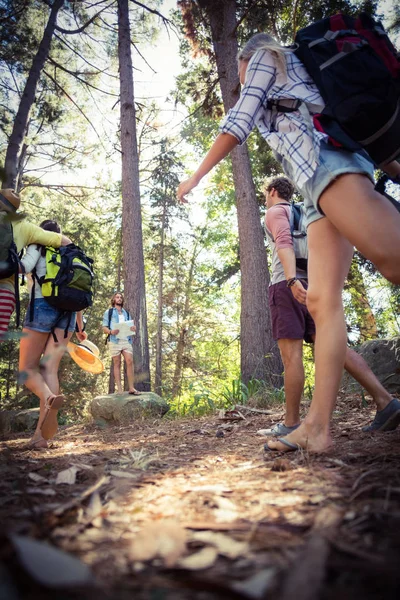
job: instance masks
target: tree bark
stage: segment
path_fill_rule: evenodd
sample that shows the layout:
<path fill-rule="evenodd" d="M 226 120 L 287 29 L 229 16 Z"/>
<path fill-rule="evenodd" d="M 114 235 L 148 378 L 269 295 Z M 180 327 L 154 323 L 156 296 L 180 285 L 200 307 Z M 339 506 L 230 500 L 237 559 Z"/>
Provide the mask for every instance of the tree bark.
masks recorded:
<path fill-rule="evenodd" d="M 144 264 L 139 176 L 139 161 L 137 145 L 136 122 L 136 114 L 134 102 L 134 93 L 129 14 L 128 0 L 118 0 L 118 47 L 120 78 L 120 112 L 122 164 L 122 233 L 123 239 L 125 283 L 124 290 L 127 306 L 135 321 L 137 329 L 134 344 L 135 370 L 135 388 L 144 391 L 150 390 L 150 376 L 148 334 L 146 308 Z"/>
<path fill-rule="evenodd" d="M 269 310 L 268 297 L 269 276 L 266 251 L 264 245 L 260 216 L 247 147 L 244 145 L 235 149 L 231 155 L 236 198 L 238 222 L 241 274 L 241 379 L 246 383 L 252 378 L 261 379 L 276 387 L 281 385 L 283 368 L 277 344 L 273 339 Z M 206 10 L 210 22 L 212 38 L 224 107 L 226 112 L 235 104 L 239 96 L 239 81 L 237 69 L 236 6 L 236 0 L 224 0 L 217 2 L 210 0 L 198 0 L 200 7 Z"/>
<path fill-rule="evenodd" d="M 165 230 L 167 207 L 167 203 L 165 199 L 162 210 L 161 227 L 161 234 L 158 267 L 158 296 L 157 319 L 156 353 L 155 380 L 155 392 L 161 396 L 162 391 L 162 333 L 163 329 L 162 325 L 163 313 L 163 287 L 164 265 L 164 248 Z"/>
<path fill-rule="evenodd" d="M 183 366 L 184 353 L 186 344 L 186 340 L 189 327 L 190 296 L 193 283 L 194 270 L 198 254 L 197 250 L 198 246 L 198 242 L 196 241 L 194 246 L 188 274 L 185 287 L 185 301 L 181 321 L 178 325 L 179 329 L 179 334 L 177 348 L 177 352 L 172 387 L 172 397 L 179 395 L 181 390 L 181 385 Z"/>
<path fill-rule="evenodd" d="M 350 295 L 357 315 L 357 323 L 360 334 L 360 342 L 362 343 L 369 340 L 378 338 L 379 336 L 375 317 L 368 299 L 367 291 L 365 285 L 362 274 L 356 262 L 353 261 L 347 277 Z"/>
<path fill-rule="evenodd" d="M 24 138 L 26 134 L 31 109 L 34 102 L 38 83 L 45 63 L 49 55 L 52 37 L 55 29 L 58 13 L 64 4 L 64 0 L 54 0 L 44 34 L 37 53 L 33 60 L 31 68 L 28 76 L 15 119 L 12 132 L 9 139 L 5 160 L 5 179 L 2 187 L 16 189 L 20 187 L 18 180 L 20 176 L 19 167 L 22 163 L 19 161 Z"/>

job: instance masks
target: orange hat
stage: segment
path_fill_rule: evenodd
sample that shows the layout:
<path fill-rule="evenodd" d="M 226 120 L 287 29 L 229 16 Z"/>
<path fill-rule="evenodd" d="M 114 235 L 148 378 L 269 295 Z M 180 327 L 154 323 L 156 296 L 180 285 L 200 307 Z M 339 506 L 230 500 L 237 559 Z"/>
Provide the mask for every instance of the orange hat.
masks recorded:
<path fill-rule="evenodd" d="M 68 342 L 67 348 L 72 359 L 84 370 L 93 374 L 99 374 L 104 371 L 104 365 L 99 357 L 99 350 L 97 346 L 88 340 L 85 340 L 79 344 L 75 344 L 71 342 Z"/>

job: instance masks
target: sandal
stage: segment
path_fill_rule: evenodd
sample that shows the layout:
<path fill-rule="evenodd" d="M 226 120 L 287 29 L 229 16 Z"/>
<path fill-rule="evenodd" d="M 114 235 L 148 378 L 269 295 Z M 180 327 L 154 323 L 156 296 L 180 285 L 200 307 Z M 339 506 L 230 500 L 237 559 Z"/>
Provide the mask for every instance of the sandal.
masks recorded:
<path fill-rule="evenodd" d="M 29 450 L 41 450 L 46 449 L 49 447 L 46 439 L 42 438 L 33 439 L 28 442 L 24 447 L 24 449 Z"/>
<path fill-rule="evenodd" d="M 127 392 L 131 395 L 141 395 L 141 392 L 137 391 L 139 390 L 134 389 L 134 390 Z"/>
<path fill-rule="evenodd" d="M 65 397 L 62 395 L 52 395 L 47 398 L 45 403 L 45 407 L 46 413 L 40 428 L 42 436 L 46 440 L 52 439 L 57 432 L 58 428 L 58 424 L 57 417 L 58 411 L 62 406 L 65 401 Z"/>

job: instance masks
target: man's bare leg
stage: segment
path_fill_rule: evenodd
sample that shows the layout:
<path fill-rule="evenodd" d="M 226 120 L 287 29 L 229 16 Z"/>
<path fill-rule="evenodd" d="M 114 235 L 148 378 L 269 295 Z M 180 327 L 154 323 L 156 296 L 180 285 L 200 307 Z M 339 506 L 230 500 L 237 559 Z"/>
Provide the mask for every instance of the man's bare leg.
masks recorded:
<path fill-rule="evenodd" d="M 300 403 L 304 388 L 304 382 L 305 378 L 304 374 L 303 355 L 303 340 L 299 339 L 280 339 L 277 341 L 284 367 L 284 384 L 286 408 L 286 414 L 284 424 L 288 427 L 292 427 L 298 425 L 300 421 Z"/>

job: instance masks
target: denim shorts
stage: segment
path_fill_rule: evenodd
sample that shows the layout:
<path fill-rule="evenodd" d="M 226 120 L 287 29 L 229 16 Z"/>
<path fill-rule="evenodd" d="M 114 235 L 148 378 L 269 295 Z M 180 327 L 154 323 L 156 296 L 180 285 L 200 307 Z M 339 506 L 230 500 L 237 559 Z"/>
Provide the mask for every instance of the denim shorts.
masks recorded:
<path fill-rule="evenodd" d="M 319 205 L 319 199 L 321 195 L 330 184 L 339 176 L 348 173 L 366 174 L 374 184 L 374 166 L 366 154 L 347 151 L 336 147 L 322 140 L 320 144 L 319 164 L 315 171 L 313 176 L 305 182 L 302 186 L 298 186 L 293 178 L 291 166 L 289 162 L 285 160 L 283 165 L 285 172 L 293 181 L 299 192 L 304 197 L 304 205 L 306 210 L 307 226 L 311 223 L 325 216 Z"/>
<path fill-rule="evenodd" d="M 30 303 L 28 306 L 23 326 L 25 328 L 40 332 L 50 333 L 53 327 L 64 329 L 67 327 L 69 315 L 71 315 L 71 319 L 68 327 L 68 331 L 75 331 L 76 316 L 76 312 L 64 314 L 63 312 L 53 307 L 43 298 L 36 298 L 34 301 L 34 312 L 32 322 L 30 319 Z"/>

